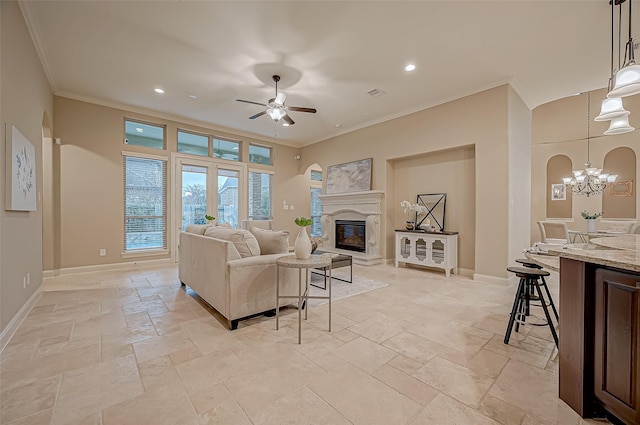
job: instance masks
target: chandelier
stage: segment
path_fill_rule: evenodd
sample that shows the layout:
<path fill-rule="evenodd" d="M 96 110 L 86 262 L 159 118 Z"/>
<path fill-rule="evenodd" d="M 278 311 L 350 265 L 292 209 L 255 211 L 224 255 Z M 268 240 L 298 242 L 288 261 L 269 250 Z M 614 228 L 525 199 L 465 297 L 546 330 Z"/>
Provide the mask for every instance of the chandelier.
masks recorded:
<path fill-rule="evenodd" d="M 563 182 L 567 187 L 571 189 L 572 193 L 578 195 L 593 196 L 602 193 L 608 184 L 616 181 L 618 175 L 612 175 L 602 172 L 603 170 L 592 166 L 590 160 L 590 91 L 587 96 L 588 102 L 587 110 L 588 114 L 587 119 L 587 161 L 584 170 L 573 170 L 573 177 L 567 177 L 563 178 Z"/>

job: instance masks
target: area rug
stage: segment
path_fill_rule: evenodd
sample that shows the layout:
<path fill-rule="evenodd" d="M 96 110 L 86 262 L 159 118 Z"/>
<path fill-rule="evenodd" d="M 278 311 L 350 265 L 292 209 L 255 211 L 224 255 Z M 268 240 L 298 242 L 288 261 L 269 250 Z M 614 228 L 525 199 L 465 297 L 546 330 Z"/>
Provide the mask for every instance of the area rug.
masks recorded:
<path fill-rule="evenodd" d="M 336 279 L 332 279 L 332 302 L 388 286 L 388 283 L 353 275 L 353 283 L 349 283 Z M 310 296 L 324 296 L 328 295 L 328 291 L 314 286 L 310 286 Z M 311 273 L 311 283 L 323 287 L 324 285 L 324 277 L 320 274 Z M 329 300 L 313 299 L 309 301 L 309 307 L 315 307 L 327 303 Z M 346 280 L 349 276 L 349 272 L 337 271 L 334 270 L 333 275 Z"/>

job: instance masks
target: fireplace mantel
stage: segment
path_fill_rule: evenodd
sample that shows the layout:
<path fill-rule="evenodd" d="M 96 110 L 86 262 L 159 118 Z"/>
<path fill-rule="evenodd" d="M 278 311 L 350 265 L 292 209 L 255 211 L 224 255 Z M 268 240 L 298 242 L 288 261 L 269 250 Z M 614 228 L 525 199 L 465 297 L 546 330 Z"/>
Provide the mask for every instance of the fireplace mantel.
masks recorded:
<path fill-rule="evenodd" d="M 381 264 L 382 260 L 380 253 L 381 233 L 381 220 L 383 191 L 370 191 L 318 195 L 322 203 L 322 216 L 321 220 L 323 229 L 323 250 L 351 255 L 355 263 L 366 265 Z M 366 251 L 363 253 L 335 248 L 335 220 L 366 220 Z"/>

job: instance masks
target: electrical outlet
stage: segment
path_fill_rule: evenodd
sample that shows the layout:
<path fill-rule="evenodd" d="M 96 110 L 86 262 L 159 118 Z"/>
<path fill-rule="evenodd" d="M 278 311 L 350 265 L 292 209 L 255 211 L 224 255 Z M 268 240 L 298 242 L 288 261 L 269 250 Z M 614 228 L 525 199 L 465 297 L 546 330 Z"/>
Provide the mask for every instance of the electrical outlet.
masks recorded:
<path fill-rule="evenodd" d="M 23 289 L 26 289 L 26 277 L 23 277 Z"/>
<path fill-rule="evenodd" d="M 289 208 L 290 210 L 294 210 L 294 205 L 290 205 Z"/>
<path fill-rule="evenodd" d="M 102 256 L 106 256 L 106 250 L 105 248 L 101 248 L 99 252 L 99 255 Z"/>
<path fill-rule="evenodd" d="M 288 210 L 289 208 L 289 206 L 287 205 L 283 205 L 283 210 Z"/>

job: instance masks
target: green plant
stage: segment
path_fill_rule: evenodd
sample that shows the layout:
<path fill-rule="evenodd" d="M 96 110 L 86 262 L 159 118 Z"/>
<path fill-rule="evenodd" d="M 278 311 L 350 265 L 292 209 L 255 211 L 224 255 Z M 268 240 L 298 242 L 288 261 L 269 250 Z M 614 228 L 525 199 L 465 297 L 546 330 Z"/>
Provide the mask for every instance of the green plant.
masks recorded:
<path fill-rule="evenodd" d="M 301 217 L 297 218 L 295 218 L 295 224 L 301 227 L 305 227 L 309 226 L 313 224 L 313 220 L 309 218 Z"/>
<path fill-rule="evenodd" d="M 601 212 L 597 213 L 590 213 L 585 210 L 584 209 L 581 213 L 581 216 L 585 219 L 596 219 L 602 216 L 602 214 Z"/>
<path fill-rule="evenodd" d="M 205 219 L 209 221 L 211 221 L 215 220 L 215 217 L 207 214 L 206 216 L 205 214 Z"/>

